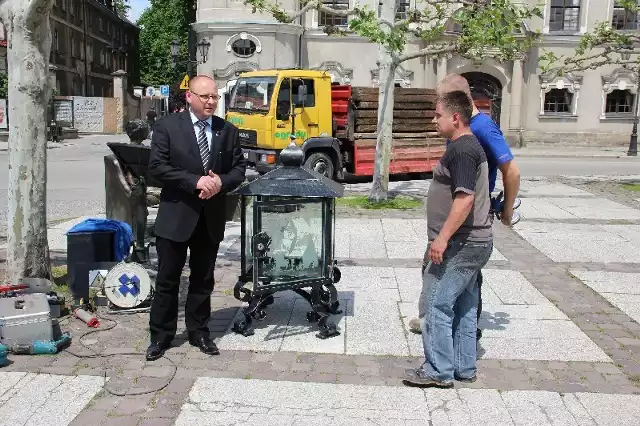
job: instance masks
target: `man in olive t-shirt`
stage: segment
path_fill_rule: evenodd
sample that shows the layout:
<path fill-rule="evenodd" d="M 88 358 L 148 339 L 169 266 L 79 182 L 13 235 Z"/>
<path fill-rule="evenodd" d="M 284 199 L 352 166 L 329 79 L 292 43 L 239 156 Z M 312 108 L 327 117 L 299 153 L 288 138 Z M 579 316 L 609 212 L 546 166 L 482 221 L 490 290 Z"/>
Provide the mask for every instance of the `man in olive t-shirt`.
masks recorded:
<path fill-rule="evenodd" d="M 452 91 L 439 97 L 436 105 L 435 118 L 440 135 L 451 141 L 433 173 L 433 180 L 428 192 L 427 217 L 429 262 L 423 273 L 423 289 L 422 308 L 425 314 L 421 321 L 423 345 L 426 359 L 420 368 L 407 370 L 404 379 L 405 384 L 419 386 L 453 387 L 453 379 L 466 382 L 476 381 L 476 338 L 478 294 L 477 275 L 489 259 L 493 248 L 492 217 L 490 210 L 489 171 L 486 154 L 469 128 L 473 108 L 470 98 L 462 91 Z"/>

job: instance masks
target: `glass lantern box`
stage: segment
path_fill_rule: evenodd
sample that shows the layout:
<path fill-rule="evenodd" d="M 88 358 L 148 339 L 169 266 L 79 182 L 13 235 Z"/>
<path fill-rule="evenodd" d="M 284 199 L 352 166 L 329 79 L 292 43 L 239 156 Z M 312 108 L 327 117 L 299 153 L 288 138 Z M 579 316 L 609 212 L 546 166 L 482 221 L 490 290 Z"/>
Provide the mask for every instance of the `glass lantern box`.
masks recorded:
<path fill-rule="evenodd" d="M 334 284 L 340 280 L 340 272 L 334 259 L 335 199 L 342 196 L 344 190 L 342 185 L 311 170 L 301 167 L 304 155 L 301 149 L 292 143 L 279 154 L 282 165 L 260 177 L 237 188 L 233 193 L 241 196 L 241 272 L 233 293 L 237 299 L 249 303 L 242 311 L 244 317 L 235 322 L 233 330 L 245 336 L 253 335 L 252 319 L 263 320 L 266 316 L 265 308 L 274 302 L 273 293 L 291 289 L 310 303 L 311 309 L 306 316 L 310 322 L 318 321 L 319 331 L 318 338 L 325 338 L 339 335 L 335 325 L 328 322 L 329 315 L 341 313 Z"/>

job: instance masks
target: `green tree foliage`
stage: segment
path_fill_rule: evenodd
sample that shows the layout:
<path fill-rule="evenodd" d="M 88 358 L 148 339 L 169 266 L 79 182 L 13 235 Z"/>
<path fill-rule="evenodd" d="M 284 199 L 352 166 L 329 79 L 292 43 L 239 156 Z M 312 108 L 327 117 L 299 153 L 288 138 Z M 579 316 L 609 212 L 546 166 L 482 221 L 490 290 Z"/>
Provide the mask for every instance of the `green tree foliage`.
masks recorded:
<path fill-rule="evenodd" d="M 529 48 L 538 34 L 526 32 L 522 23 L 535 16 L 542 17 L 542 11 L 537 7 L 529 7 L 506 0 L 418 0 L 415 8 L 406 12 L 402 20 L 397 17 L 397 0 L 380 0 L 379 9 L 373 10 L 367 6 L 348 9 L 334 9 L 323 4 L 322 0 L 302 0 L 300 10 L 294 11 L 283 10 L 274 0 L 245 0 L 245 4 L 251 4 L 254 13 L 258 11 L 270 14 L 277 20 L 284 23 L 294 23 L 308 11 L 313 9 L 330 14 L 349 18 L 347 31 L 330 26 L 324 29 L 327 34 L 340 36 L 349 33 L 354 33 L 379 46 L 377 62 L 379 79 L 379 102 L 376 155 L 372 188 L 369 197 L 370 201 L 378 202 L 387 199 L 390 153 L 391 155 L 395 72 L 402 62 L 421 57 L 433 59 L 450 54 L 465 58 L 480 60 L 491 57 L 499 61 L 508 61 Z M 424 48 L 416 50 L 408 49 L 412 40 L 420 41 Z"/>
<path fill-rule="evenodd" d="M 136 23 L 141 28 L 140 37 L 140 51 L 141 79 L 142 83 L 152 85 L 171 84 L 177 81 L 186 72 L 187 48 L 187 41 L 189 29 L 189 21 L 188 12 L 192 6 L 193 0 L 150 0 L 151 6 L 144 11 Z M 173 69 L 171 65 L 171 43 L 174 39 L 180 41 L 181 47 L 177 68 Z"/>
<path fill-rule="evenodd" d="M 129 0 L 115 0 L 114 2 L 118 16 L 122 18 L 126 18 L 127 14 L 131 7 L 128 3 L 129 3 Z"/>
<path fill-rule="evenodd" d="M 522 22 L 534 17 L 542 17 L 542 11 L 537 7 L 526 7 L 507 0 L 417 0 L 416 9 L 408 11 L 406 19 L 391 21 L 378 17 L 378 12 L 366 6 L 345 10 L 338 10 L 324 5 L 321 0 L 302 0 L 300 11 L 289 11 L 281 9 L 276 3 L 265 0 L 245 0 L 245 4 L 253 5 L 253 12 L 259 11 L 269 13 L 280 22 L 292 23 L 309 10 L 314 9 L 339 16 L 350 16 L 347 32 L 335 27 L 325 27 L 325 32 L 331 35 L 344 35 L 350 32 L 357 34 L 385 48 L 392 57 L 396 64 L 418 57 L 432 57 L 450 53 L 469 58 L 478 59 L 490 56 L 498 60 L 510 60 L 517 54 L 529 48 L 536 35 L 523 33 Z M 429 47 L 413 52 L 407 52 L 406 48 L 409 41 L 416 38 L 421 40 Z M 446 30 L 455 27 L 459 30 L 454 34 Z M 395 0 L 381 0 L 380 4 L 390 1 L 395 3 Z"/>
<path fill-rule="evenodd" d="M 628 30 L 620 31 L 613 28 L 610 21 L 597 22 L 593 31 L 583 35 L 573 53 L 568 55 L 558 55 L 550 51 L 545 51 L 539 61 L 539 66 L 542 72 L 563 75 L 570 72 L 578 72 L 590 69 L 595 69 L 609 65 L 620 65 L 632 70 L 638 70 L 640 62 L 640 57 L 637 50 L 640 45 L 640 30 Z M 638 5 L 636 0 L 618 0 L 617 4 L 627 10 L 631 14 L 638 13 Z"/>

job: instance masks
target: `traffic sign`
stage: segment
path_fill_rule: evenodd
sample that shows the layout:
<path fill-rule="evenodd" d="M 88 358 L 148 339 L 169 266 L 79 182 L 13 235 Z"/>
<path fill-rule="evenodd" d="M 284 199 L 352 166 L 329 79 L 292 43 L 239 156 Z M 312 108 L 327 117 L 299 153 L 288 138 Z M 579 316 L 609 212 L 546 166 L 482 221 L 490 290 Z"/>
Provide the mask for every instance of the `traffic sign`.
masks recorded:
<path fill-rule="evenodd" d="M 169 94 L 170 90 L 168 85 L 161 85 L 160 88 L 160 92 L 161 96 L 169 96 Z"/>
<path fill-rule="evenodd" d="M 188 90 L 189 88 L 189 79 L 190 81 L 188 74 L 185 74 L 185 75 L 180 85 L 180 89 L 183 90 Z"/>
<path fill-rule="evenodd" d="M 155 90 L 153 86 L 148 86 L 146 89 L 145 93 L 147 97 L 152 97 L 154 96 L 154 92 Z"/>

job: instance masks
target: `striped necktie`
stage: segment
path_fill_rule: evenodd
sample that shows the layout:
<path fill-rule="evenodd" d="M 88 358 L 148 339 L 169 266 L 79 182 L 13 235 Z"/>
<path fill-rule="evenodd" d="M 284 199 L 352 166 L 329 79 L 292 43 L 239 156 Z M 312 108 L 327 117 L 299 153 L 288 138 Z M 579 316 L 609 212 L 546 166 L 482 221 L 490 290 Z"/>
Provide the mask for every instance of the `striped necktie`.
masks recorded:
<path fill-rule="evenodd" d="M 208 124 L 206 121 L 198 121 L 197 124 L 200 128 L 198 138 L 198 142 L 200 153 L 202 159 L 204 171 L 208 172 L 207 168 L 208 168 L 210 152 L 209 149 L 209 145 L 206 133 L 206 128 Z"/>

